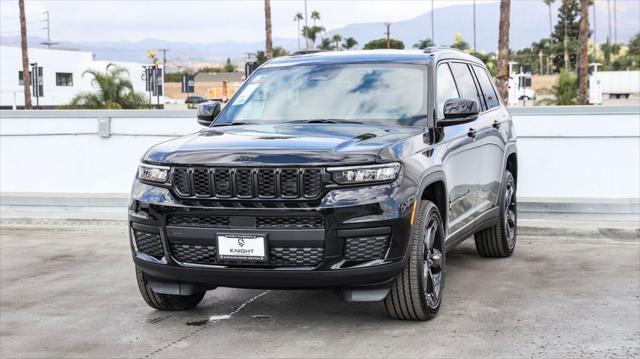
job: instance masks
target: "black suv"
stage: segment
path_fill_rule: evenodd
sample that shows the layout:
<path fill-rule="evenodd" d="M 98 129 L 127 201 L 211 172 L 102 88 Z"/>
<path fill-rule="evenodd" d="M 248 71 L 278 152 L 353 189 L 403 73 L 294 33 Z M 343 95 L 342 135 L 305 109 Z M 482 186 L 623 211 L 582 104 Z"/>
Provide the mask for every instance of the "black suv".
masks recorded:
<path fill-rule="evenodd" d="M 338 288 L 346 301 L 383 301 L 390 317 L 420 321 L 433 318 L 441 307 L 447 250 L 474 234 L 478 254 L 490 257 L 509 257 L 516 242 L 516 195 L 517 167 L 516 140 L 512 122 L 483 63 L 468 54 L 449 49 L 428 48 L 425 52 L 392 50 L 321 53 L 272 59 L 255 71 L 223 109 L 218 101 L 199 104 L 197 119 L 206 129 L 153 146 L 143 157 L 133 186 L 129 212 L 131 246 L 141 295 L 150 306 L 161 310 L 186 310 L 198 305 L 206 292 L 219 286 L 245 288 Z"/>

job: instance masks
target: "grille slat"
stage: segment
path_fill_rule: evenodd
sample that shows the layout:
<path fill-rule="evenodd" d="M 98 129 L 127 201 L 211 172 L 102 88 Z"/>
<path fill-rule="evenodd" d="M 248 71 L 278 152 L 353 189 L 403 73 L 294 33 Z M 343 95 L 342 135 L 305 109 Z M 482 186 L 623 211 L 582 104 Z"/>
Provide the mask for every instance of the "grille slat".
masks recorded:
<path fill-rule="evenodd" d="M 217 216 L 195 215 L 172 215 L 168 217 L 168 224 L 176 226 L 202 227 L 221 228 L 226 228 L 230 227 L 230 217 L 226 216 Z"/>
<path fill-rule="evenodd" d="M 319 168 L 247 168 L 243 167 L 233 168 L 191 167 L 174 167 L 172 180 L 173 188 L 179 197 L 185 197 L 230 199 L 234 198 L 243 199 L 309 199 L 318 197 L 322 193 L 323 185 L 323 169 Z"/>
<path fill-rule="evenodd" d="M 158 259 L 162 258 L 164 255 L 164 251 L 162 243 L 159 234 L 155 233 L 150 233 L 134 230 L 134 237 L 136 242 L 136 246 L 139 252 L 149 255 Z"/>
<path fill-rule="evenodd" d="M 306 247 L 274 247 L 269 249 L 269 261 L 266 263 L 257 263 L 254 265 L 271 266 L 316 266 L 323 260 L 324 248 Z M 215 245 L 171 244 L 171 250 L 173 255 L 179 262 L 191 264 L 198 264 L 213 265 L 218 264 L 217 259 L 217 249 Z"/>
<path fill-rule="evenodd" d="M 316 217 L 256 217 L 256 228 L 294 228 L 298 229 L 317 228 L 324 228 L 324 222 L 322 218 Z"/>

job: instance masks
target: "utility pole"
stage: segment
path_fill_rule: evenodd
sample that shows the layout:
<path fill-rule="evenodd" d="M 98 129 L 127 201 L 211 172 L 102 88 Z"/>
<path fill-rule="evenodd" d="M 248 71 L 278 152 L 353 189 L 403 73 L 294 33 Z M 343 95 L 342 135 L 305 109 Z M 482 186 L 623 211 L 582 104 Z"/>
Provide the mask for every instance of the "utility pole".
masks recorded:
<path fill-rule="evenodd" d="M 617 0 L 613 0 L 613 4 L 614 8 L 613 12 L 614 20 L 613 25 L 614 23 L 614 44 L 616 44 L 618 43 L 617 32 L 617 8 L 616 3 L 617 5 Z"/>
<path fill-rule="evenodd" d="M 57 42 L 53 42 L 51 41 L 50 30 L 50 15 L 48 10 L 41 13 L 45 15 L 45 19 L 43 21 L 46 25 L 42 28 L 47 31 L 47 40 L 48 41 L 40 43 L 46 45 L 49 49 L 53 45 L 59 44 Z"/>
<path fill-rule="evenodd" d="M 477 51 L 476 34 L 476 2 L 477 1 L 473 0 L 473 41 L 474 51 L 478 52 Z"/>
<path fill-rule="evenodd" d="M 431 0 L 431 39 L 434 45 L 436 44 L 435 36 L 434 15 L 434 0 Z"/>
<path fill-rule="evenodd" d="M 164 89 L 165 80 L 166 68 L 166 53 L 171 50 L 167 48 L 157 49 L 163 53 L 163 58 L 162 77 L 162 85 Z M 164 96 L 164 92 L 163 90 L 163 94 Z"/>
<path fill-rule="evenodd" d="M 389 49 L 391 48 L 390 35 L 390 23 L 384 23 L 385 27 L 386 27 L 386 31 L 385 33 L 386 37 L 386 41 L 387 49 Z"/>
<path fill-rule="evenodd" d="M 307 36 L 305 36 L 306 43 L 306 47 L 305 47 L 308 51 L 309 47 L 309 38 L 307 37 L 308 35 L 308 19 L 307 4 L 307 0 L 304 0 L 304 14 L 305 28 L 307 32 Z"/>
<path fill-rule="evenodd" d="M 27 42 L 27 36 L 26 19 L 24 5 L 24 0 L 19 0 L 19 12 L 21 39 L 22 64 L 23 74 L 24 100 L 24 109 L 32 109 L 31 92 L 31 77 L 29 71 L 28 47 Z"/>
<path fill-rule="evenodd" d="M 598 48 L 597 39 L 597 31 L 596 12 L 596 8 L 595 1 L 592 6 L 593 6 L 593 26 L 594 24 L 593 30 L 594 50 L 594 57 L 593 62 L 596 63 L 597 61 L 597 52 Z"/>

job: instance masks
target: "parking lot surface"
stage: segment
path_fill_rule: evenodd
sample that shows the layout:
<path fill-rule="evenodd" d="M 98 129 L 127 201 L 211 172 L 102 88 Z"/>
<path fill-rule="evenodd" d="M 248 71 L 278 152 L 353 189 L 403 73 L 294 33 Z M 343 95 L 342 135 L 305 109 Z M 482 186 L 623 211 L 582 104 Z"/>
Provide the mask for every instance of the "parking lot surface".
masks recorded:
<path fill-rule="evenodd" d="M 331 291 L 270 291 L 221 288 L 210 292 L 196 309 L 188 312 L 160 312 L 147 307 L 139 295 L 125 231 L 102 231 L 3 229 L 0 235 L 0 358 L 53 357 L 200 358 L 305 357 L 315 358 L 440 357 L 640 357 L 640 246 L 637 240 L 520 237 L 515 255 L 507 259 L 487 259 L 477 256 L 471 239 L 449 253 L 444 303 L 437 318 L 428 322 L 404 322 L 388 319 L 381 303 L 344 303 Z"/>

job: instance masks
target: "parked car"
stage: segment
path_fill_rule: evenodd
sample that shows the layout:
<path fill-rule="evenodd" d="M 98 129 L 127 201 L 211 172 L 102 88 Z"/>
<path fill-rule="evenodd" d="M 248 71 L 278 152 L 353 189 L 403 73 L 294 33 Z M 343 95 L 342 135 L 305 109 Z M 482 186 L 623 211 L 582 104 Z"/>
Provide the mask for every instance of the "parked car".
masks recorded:
<path fill-rule="evenodd" d="M 206 98 L 199 96 L 188 96 L 185 100 L 185 104 L 199 104 L 208 101 Z"/>
<path fill-rule="evenodd" d="M 467 54 L 449 49 L 431 48 L 424 51 L 383 51 L 331 52 L 276 58 L 258 68 L 223 109 L 215 100 L 198 105 L 197 122 L 206 127 L 199 132 L 156 145 L 143 156 L 133 187 L 129 210 L 130 238 L 140 293 L 149 306 L 161 310 L 186 310 L 197 306 L 207 291 L 220 287 L 261 288 L 338 288 L 346 301 L 383 301 L 390 317 L 408 320 L 433 319 L 442 304 L 447 251 L 473 234 L 479 255 L 489 257 L 509 257 L 515 249 L 517 228 L 516 191 L 517 175 L 516 139 L 513 124 L 482 61 Z"/>

